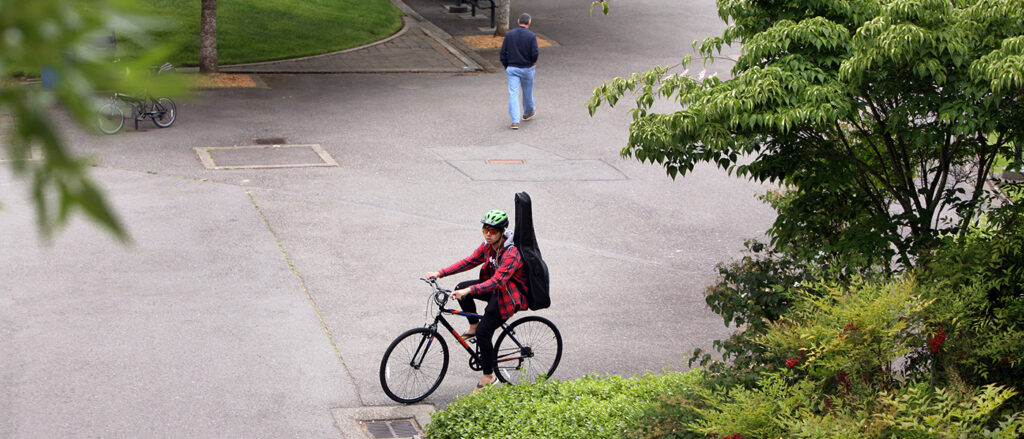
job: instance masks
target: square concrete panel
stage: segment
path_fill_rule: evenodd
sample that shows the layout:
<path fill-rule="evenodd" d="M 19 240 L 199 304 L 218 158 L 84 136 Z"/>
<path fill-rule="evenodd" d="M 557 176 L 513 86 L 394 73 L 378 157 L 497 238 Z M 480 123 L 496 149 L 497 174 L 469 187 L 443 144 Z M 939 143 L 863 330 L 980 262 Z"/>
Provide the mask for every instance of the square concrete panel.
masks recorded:
<path fill-rule="evenodd" d="M 533 146 L 520 143 L 511 143 L 502 145 L 465 147 L 444 147 L 432 148 L 431 150 L 445 161 L 466 160 L 477 160 L 481 161 L 494 160 L 562 160 L 566 158 Z"/>
<path fill-rule="evenodd" d="M 194 147 L 197 156 L 205 168 L 214 170 L 235 169 L 251 169 L 270 168 L 338 166 L 337 162 L 318 144 L 297 144 L 295 145 L 263 145 L 220 147 Z"/>

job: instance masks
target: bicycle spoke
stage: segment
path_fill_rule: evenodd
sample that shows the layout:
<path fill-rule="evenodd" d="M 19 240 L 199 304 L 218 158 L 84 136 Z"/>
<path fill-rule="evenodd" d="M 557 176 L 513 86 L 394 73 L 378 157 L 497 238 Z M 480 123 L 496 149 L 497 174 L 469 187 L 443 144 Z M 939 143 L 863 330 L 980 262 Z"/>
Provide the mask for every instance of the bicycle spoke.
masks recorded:
<path fill-rule="evenodd" d="M 423 328 L 408 331 L 396 339 L 389 348 L 382 360 L 380 378 L 382 386 L 389 397 L 399 402 L 408 403 L 419 401 L 429 395 L 440 383 L 447 369 L 448 355 L 446 343 L 430 330 Z"/>
<path fill-rule="evenodd" d="M 515 383 L 536 379 L 540 375 L 552 375 L 560 360 L 561 352 L 561 338 L 553 324 L 546 320 L 537 316 L 530 316 L 515 322 L 499 338 L 497 346 L 497 370 L 499 378 L 506 382 Z"/>

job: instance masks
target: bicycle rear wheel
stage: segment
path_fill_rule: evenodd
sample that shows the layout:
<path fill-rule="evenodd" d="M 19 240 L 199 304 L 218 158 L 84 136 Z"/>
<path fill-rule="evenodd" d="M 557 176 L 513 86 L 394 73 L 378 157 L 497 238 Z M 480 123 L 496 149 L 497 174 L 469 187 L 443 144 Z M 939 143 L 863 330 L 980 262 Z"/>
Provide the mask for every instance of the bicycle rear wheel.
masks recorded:
<path fill-rule="evenodd" d="M 110 101 L 100 107 L 97 117 L 97 122 L 99 130 L 106 134 L 114 134 L 121 130 L 124 124 L 124 114 L 115 101 Z"/>
<path fill-rule="evenodd" d="M 549 377 L 553 374 L 559 363 L 562 352 L 562 341 L 559 331 L 552 322 L 540 316 L 529 316 L 516 321 L 500 334 L 495 345 L 497 356 L 497 365 L 495 369 L 498 379 L 505 383 L 516 384 L 536 379 L 541 375 Z"/>
<path fill-rule="evenodd" d="M 156 98 L 151 109 L 153 113 L 152 118 L 153 122 L 159 127 L 164 128 L 171 126 L 176 119 L 176 105 L 171 99 L 164 97 Z"/>
<path fill-rule="evenodd" d="M 418 402 L 430 395 L 439 385 L 444 377 L 448 366 L 449 354 L 446 343 L 437 332 L 426 328 L 416 328 L 405 332 L 393 341 L 386 351 L 382 359 L 380 369 L 380 380 L 382 388 L 389 398 L 397 402 L 408 404 Z"/>

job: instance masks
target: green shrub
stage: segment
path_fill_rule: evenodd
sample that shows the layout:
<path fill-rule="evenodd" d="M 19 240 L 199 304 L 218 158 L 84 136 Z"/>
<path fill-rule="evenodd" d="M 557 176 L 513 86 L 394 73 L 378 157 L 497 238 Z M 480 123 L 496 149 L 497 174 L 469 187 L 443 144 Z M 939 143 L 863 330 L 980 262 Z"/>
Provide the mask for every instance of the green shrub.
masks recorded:
<path fill-rule="evenodd" d="M 766 331 L 757 341 L 768 350 L 762 359 L 780 369 L 791 369 L 819 381 L 832 383 L 831 391 L 835 393 L 847 393 L 860 390 L 872 395 L 879 390 L 891 390 L 899 377 L 894 365 L 898 360 L 920 349 L 920 314 L 926 304 L 913 294 L 915 283 L 909 279 L 887 283 L 855 281 L 849 286 L 820 284 L 795 305 L 791 312 Z"/>
<path fill-rule="evenodd" d="M 756 382 L 765 365 L 760 359 L 764 354 L 764 347 L 754 340 L 790 309 L 795 288 L 811 278 L 804 263 L 774 251 L 767 245 L 751 240 L 746 244 L 749 254 L 738 261 L 728 264 L 718 264 L 719 278 L 715 284 L 707 288 L 705 300 L 711 310 L 723 317 L 724 325 L 744 328 L 728 338 L 714 341 L 714 347 L 721 355 L 722 361 L 713 360 L 711 354 L 697 348 L 690 360 L 690 365 L 698 364 L 707 368 L 708 376 L 719 386 L 728 388 L 736 385 L 751 386 Z"/>
<path fill-rule="evenodd" d="M 1020 388 L 1024 387 L 1024 263 L 1024 218 L 1018 219 L 1021 212 L 994 212 L 993 222 L 976 225 L 963 235 L 946 237 L 942 246 L 926 259 L 920 272 L 922 296 L 934 302 L 925 315 L 929 322 L 928 333 L 931 343 L 918 361 L 929 365 L 937 381 L 955 384 L 961 381 L 972 386 L 996 383 Z M 1024 409 L 1024 403 L 1017 400 L 1016 406 Z"/>
<path fill-rule="evenodd" d="M 664 398 L 691 388 L 699 381 L 699 374 L 691 373 L 668 372 L 664 374 L 625 378 L 614 376 L 586 376 L 572 381 L 552 381 L 542 380 L 535 383 L 512 386 L 496 386 L 485 391 L 460 397 L 445 408 L 433 414 L 431 423 L 426 427 L 427 436 L 432 439 L 459 438 L 500 438 L 504 439 L 565 438 L 623 438 L 628 432 L 638 429 L 643 415 Z"/>
<path fill-rule="evenodd" d="M 1024 433 L 1024 420 L 1019 413 L 1007 416 L 998 416 L 998 409 L 1016 393 L 1012 390 L 996 386 L 987 386 L 977 391 L 962 392 L 948 389 L 931 389 L 925 382 L 905 386 L 891 393 L 880 394 L 878 400 L 872 404 L 849 404 L 839 400 L 826 411 L 800 409 L 782 419 L 788 431 L 782 437 L 808 439 L 925 439 L 992 438 L 1017 439 Z M 743 436 L 750 439 L 766 436 Z"/>
<path fill-rule="evenodd" d="M 765 366 L 754 386 L 723 389 L 708 386 L 691 389 L 704 406 L 696 408 L 694 419 L 685 426 L 690 430 L 720 437 L 737 434 L 747 439 L 788 437 L 811 438 L 905 438 L 940 439 L 962 437 L 1017 438 L 1024 427 L 1020 412 L 1013 415 L 1012 399 L 1017 392 L 1011 388 L 987 385 L 980 389 L 958 382 L 940 389 L 929 386 L 928 375 L 916 375 L 902 366 L 911 354 L 922 351 L 930 352 L 927 324 L 921 317 L 931 305 L 916 294 L 919 290 L 911 274 L 885 283 L 853 280 L 849 286 L 838 287 L 823 283 L 813 286 L 807 295 L 795 301 L 788 313 L 767 328 L 756 340 L 765 349 L 759 358 Z"/>
<path fill-rule="evenodd" d="M 920 439 L 949 439 L 975 437 L 1017 439 L 1024 435 L 1024 418 L 1018 413 L 1005 417 L 993 429 L 988 426 L 997 419 L 998 410 L 1005 402 L 1016 394 L 1015 390 L 989 384 L 978 391 L 973 391 L 966 394 L 942 389 L 931 389 L 924 383 L 904 387 L 899 393 L 884 397 L 880 409 L 872 415 L 884 426 L 883 437 L 892 437 Z"/>
<path fill-rule="evenodd" d="M 762 375 L 756 386 L 750 389 L 738 387 L 726 392 L 708 392 L 702 394 L 707 400 L 707 408 L 698 410 L 699 418 L 690 423 L 687 427 L 712 437 L 726 437 L 739 435 L 745 438 L 770 438 L 785 437 L 786 429 L 783 420 L 791 415 L 797 407 L 804 405 L 806 399 L 801 393 L 807 386 L 790 386 L 780 374 L 767 373 Z"/>
<path fill-rule="evenodd" d="M 676 439 L 701 439 L 706 438 L 704 434 L 696 432 L 690 425 L 700 419 L 699 411 L 708 407 L 704 395 L 710 393 L 706 383 L 697 383 L 693 386 L 666 395 L 662 395 L 653 403 L 649 406 L 641 418 L 638 427 L 629 432 L 629 438 Z"/>

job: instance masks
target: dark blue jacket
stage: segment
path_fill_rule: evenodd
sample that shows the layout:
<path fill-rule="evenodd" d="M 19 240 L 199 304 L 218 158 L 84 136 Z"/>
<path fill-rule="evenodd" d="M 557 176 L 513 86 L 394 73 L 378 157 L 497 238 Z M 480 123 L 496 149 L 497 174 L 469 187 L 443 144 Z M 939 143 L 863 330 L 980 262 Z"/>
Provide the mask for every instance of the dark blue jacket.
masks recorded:
<path fill-rule="evenodd" d="M 539 52 L 537 40 L 535 33 L 524 27 L 520 26 L 515 29 L 510 30 L 505 36 L 500 53 L 501 64 L 505 67 L 511 66 L 525 68 L 533 66 L 537 61 L 539 56 Z"/>

